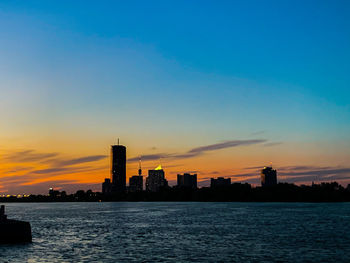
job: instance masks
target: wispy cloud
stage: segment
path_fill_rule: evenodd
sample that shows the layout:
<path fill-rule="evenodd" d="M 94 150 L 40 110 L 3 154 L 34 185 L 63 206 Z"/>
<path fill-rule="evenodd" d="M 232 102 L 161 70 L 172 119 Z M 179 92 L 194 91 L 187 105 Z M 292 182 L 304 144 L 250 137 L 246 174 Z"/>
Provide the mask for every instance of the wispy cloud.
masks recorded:
<path fill-rule="evenodd" d="M 326 166 L 312 166 L 305 165 L 301 166 L 286 166 L 280 167 L 281 170 L 286 171 L 296 171 L 300 170 L 304 171 L 313 170 L 324 170 L 333 169 L 336 167 Z"/>
<path fill-rule="evenodd" d="M 106 155 L 91 155 L 93 156 L 88 156 L 65 160 L 55 160 L 54 165 L 59 166 L 67 166 L 76 165 L 84 163 L 93 162 L 101 160 L 107 157 Z"/>
<path fill-rule="evenodd" d="M 188 153 L 201 153 L 209 151 L 213 151 L 222 149 L 235 147 L 240 146 L 250 145 L 263 143 L 267 141 L 268 140 L 260 139 L 255 139 L 253 140 L 235 140 L 227 141 L 220 143 L 203 146 L 194 148 L 188 151 Z"/>
<path fill-rule="evenodd" d="M 328 177 L 330 177 L 336 175 L 345 175 L 349 177 L 350 179 L 350 168 L 332 168 L 326 167 L 328 168 L 321 168 L 312 170 L 296 171 L 290 171 L 292 170 L 286 171 L 283 170 L 278 174 L 291 177 L 303 176 L 307 175 L 308 176 L 318 176 L 323 178 Z"/>
<path fill-rule="evenodd" d="M 47 153 L 41 153 L 31 149 L 27 149 L 29 150 L 25 150 L 4 154 L 1 159 L 6 162 L 19 163 L 45 163 L 57 166 L 64 166 L 75 165 L 83 163 L 98 161 L 107 157 L 106 155 L 95 155 L 79 157 L 71 159 L 67 159 L 63 157 L 57 152 Z"/>
<path fill-rule="evenodd" d="M 204 154 L 208 152 L 213 151 L 229 148 L 259 144 L 267 142 L 267 140 L 261 139 L 254 139 L 252 140 L 232 140 L 214 144 L 197 147 L 191 149 L 184 153 L 160 153 L 156 154 L 142 155 L 142 160 L 149 161 L 153 160 L 157 160 L 161 158 L 176 159 L 184 159 L 191 158 Z M 130 162 L 134 162 L 139 160 L 139 159 L 138 155 L 137 157 L 129 158 L 128 161 Z"/>
<path fill-rule="evenodd" d="M 265 166 L 263 165 L 259 166 L 256 166 L 246 167 L 242 169 L 248 170 L 252 170 L 263 169 L 261 168 Z"/>
<path fill-rule="evenodd" d="M 277 170 L 278 178 L 280 182 L 298 183 L 303 182 L 320 181 L 343 180 L 350 179 L 350 167 L 328 166 L 307 166 L 303 165 L 301 166 L 288 166 L 278 167 Z M 264 166 L 256 166 L 254 167 L 248 167 L 244 169 L 249 170 L 256 170 L 256 173 L 251 172 L 244 174 L 240 174 L 234 175 L 240 177 L 248 177 L 255 174 L 256 178 L 259 178 L 259 170 Z"/>
<path fill-rule="evenodd" d="M 59 154 L 55 152 L 51 153 L 39 153 L 31 149 L 28 150 L 20 151 L 7 154 L 6 153 L 3 157 L 3 160 L 15 162 L 17 163 L 34 162 L 45 160 L 50 158 L 57 157 Z"/>
<path fill-rule="evenodd" d="M 5 176 L 0 178 L 2 184 L 3 183 L 7 183 L 26 184 L 35 180 L 42 179 L 49 179 L 59 175 L 68 175 L 76 173 L 84 172 L 88 172 L 101 170 L 101 167 L 95 167 L 85 166 L 83 167 L 67 167 L 57 168 L 57 167 L 42 169 L 32 170 L 24 174 L 18 175 Z"/>
<path fill-rule="evenodd" d="M 31 149 L 12 152 L 9 152 L 2 154 L 0 161 L 6 164 L 1 170 L 0 177 L 2 191 L 14 191 L 14 189 L 37 189 L 31 185 L 42 185 L 42 182 L 53 182 L 64 175 L 64 178 L 72 178 L 76 177 L 71 175 L 81 173 L 89 173 L 97 171 L 105 170 L 106 167 L 100 165 L 96 166 L 96 164 L 90 166 L 86 165 L 106 158 L 108 156 L 102 155 L 78 156 L 74 158 L 68 158 L 62 154 L 55 152 L 49 153 L 38 152 Z M 67 181 L 67 184 L 76 183 L 80 181 L 75 179 Z"/>
<path fill-rule="evenodd" d="M 12 169 L 8 170 L 7 170 L 0 172 L 3 174 L 9 174 L 20 173 L 26 171 L 32 170 L 33 168 L 32 166 L 28 166 L 20 167 L 22 166 L 18 166 Z"/>
<path fill-rule="evenodd" d="M 282 144 L 282 142 L 270 142 L 269 143 L 265 143 L 261 146 L 267 147 L 270 147 Z"/>
<path fill-rule="evenodd" d="M 141 157 L 142 161 L 147 161 L 158 160 L 162 158 L 165 158 L 169 156 L 169 154 L 163 153 L 157 153 L 159 154 L 154 154 L 142 155 Z M 128 161 L 131 162 L 139 161 L 140 157 L 141 156 L 136 156 L 138 157 L 129 158 Z"/>
<path fill-rule="evenodd" d="M 171 171 L 170 174 L 183 174 L 185 173 L 196 174 L 201 172 L 198 170 L 184 170 L 186 171 L 182 170 L 177 170 L 179 171 Z"/>

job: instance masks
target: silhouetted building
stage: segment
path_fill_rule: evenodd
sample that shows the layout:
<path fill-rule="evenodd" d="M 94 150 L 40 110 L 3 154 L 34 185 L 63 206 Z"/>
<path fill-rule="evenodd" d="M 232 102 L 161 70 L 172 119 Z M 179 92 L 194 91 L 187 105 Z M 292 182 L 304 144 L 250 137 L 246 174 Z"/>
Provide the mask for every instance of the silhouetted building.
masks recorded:
<path fill-rule="evenodd" d="M 129 191 L 131 192 L 135 192 L 142 191 L 143 189 L 143 180 L 141 164 L 141 159 L 140 157 L 139 164 L 138 175 L 133 176 L 129 178 Z"/>
<path fill-rule="evenodd" d="M 210 187 L 215 187 L 230 186 L 231 184 L 231 178 L 224 179 L 226 178 L 223 177 L 218 177 L 217 179 L 213 178 L 211 178 L 211 182 Z"/>
<path fill-rule="evenodd" d="M 120 146 L 118 141 L 118 145 L 112 145 L 111 151 L 112 159 L 111 171 L 112 177 L 112 192 L 124 192 L 126 189 L 126 147 L 122 145 L 121 144 Z"/>
<path fill-rule="evenodd" d="M 129 191 L 131 192 L 135 192 L 142 191 L 143 189 L 143 176 L 136 175 L 129 178 Z"/>
<path fill-rule="evenodd" d="M 271 167 L 264 167 L 261 171 L 261 185 L 264 186 L 269 186 L 276 185 L 277 183 L 277 171 Z"/>
<path fill-rule="evenodd" d="M 177 177 L 177 186 L 180 188 L 186 188 L 197 189 L 197 174 L 193 174 L 185 173 L 183 174 L 178 174 Z"/>
<path fill-rule="evenodd" d="M 50 188 L 49 191 L 49 196 L 51 197 L 55 197 L 53 198 L 60 196 L 60 192 L 57 190 L 52 189 L 54 188 Z"/>
<path fill-rule="evenodd" d="M 111 193 L 112 189 L 112 187 L 111 180 L 108 178 L 106 178 L 104 182 L 103 184 L 102 182 L 102 193 L 104 194 Z"/>
<path fill-rule="evenodd" d="M 146 179 L 146 190 L 152 192 L 156 192 L 160 190 L 160 189 L 168 186 L 168 183 L 166 179 L 165 180 L 165 175 L 164 171 L 161 166 L 160 164 L 156 169 L 148 171 L 148 176 Z"/>

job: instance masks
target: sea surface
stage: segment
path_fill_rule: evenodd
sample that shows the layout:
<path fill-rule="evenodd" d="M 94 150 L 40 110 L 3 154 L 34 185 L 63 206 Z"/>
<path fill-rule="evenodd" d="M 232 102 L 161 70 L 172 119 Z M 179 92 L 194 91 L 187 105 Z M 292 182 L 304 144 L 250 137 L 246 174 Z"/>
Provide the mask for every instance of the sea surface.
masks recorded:
<path fill-rule="evenodd" d="M 116 202 L 112 203 L 6 203 L 7 216 L 11 218 L 30 221 L 32 226 L 33 242 L 29 244 L 13 245 L 0 245 L 0 262 L 204 262 L 350 262 L 350 203 L 205 203 L 149 202 L 145 203 Z"/>

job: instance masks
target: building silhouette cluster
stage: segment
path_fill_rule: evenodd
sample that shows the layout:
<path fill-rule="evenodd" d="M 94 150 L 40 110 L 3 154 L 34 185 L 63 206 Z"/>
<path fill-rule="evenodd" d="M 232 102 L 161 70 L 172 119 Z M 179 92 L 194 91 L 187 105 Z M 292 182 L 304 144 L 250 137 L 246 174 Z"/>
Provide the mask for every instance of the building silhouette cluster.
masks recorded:
<path fill-rule="evenodd" d="M 177 186 L 170 187 L 166 178 L 165 171 L 161 165 L 148 171 L 148 175 L 145 179 L 142 173 L 141 160 L 139 160 L 139 165 L 138 174 L 130 177 L 128 187 L 126 177 L 126 147 L 122 145 L 117 144 L 111 146 L 111 165 L 110 178 L 106 178 L 102 185 L 102 192 L 98 192 L 79 190 L 75 193 L 68 194 L 64 191 L 60 191 L 50 188 L 47 195 L 0 195 L 0 202 L 93 202 L 116 201 L 211 201 L 219 202 L 223 201 L 228 202 L 232 201 L 249 202 L 350 202 L 350 183 L 346 188 L 336 182 L 323 182 L 318 184 L 312 183 L 312 185 L 298 185 L 287 183 L 282 183 L 277 181 L 277 171 L 270 166 L 260 170 L 261 186 L 254 187 L 247 183 L 243 183 L 231 182 L 231 178 L 217 177 L 219 178 L 211 178 L 209 187 L 204 186 L 199 188 L 197 181 L 197 174 L 185 173 L 177 175 Z"/>
<path fill-rule="evenodd" d="M 208 187 L 203 187 L 194 189 L 176 186 L 159 189 L 159 192 L 141 191 L 127 191 L 123 193 L 117 193 L 105 194 L 98 192 L 79 190 L 75 193 L 68 194 L 64 191 L 52 190 L 48 195 L 10 195 L 0 196 L 0 202 L 96 202 L 119 201 L 176 201 L 227 202 L 235 201 L 242 202 L 350 202 L 350 183 L 346 188 L 336 182 L 323 183 L 308 185 L 298 185 L 287 183 L 278 183 L 277 185 L 260 187 L 253 187 L 247 183 L 233 183 L 229 185 L 224 185 Z"/>
<path fill-rule="evenodd" d="M 141 164 L 141 157 L 139 163 L 138 175 L 131 176 L 129 179 L 129 186 L 126 185 L 126 146 L 120 145 L 118 139 L 118 145 L 111 145 L 111 178 L 106 178 L 102 185 L 102 193 L 106 195 L 126 193 L 132 193 L 144 191 L 144 183 Z M 148 175 L 145 180 L 145 190 L 148 192 L 158 192 L 169 187 L 168 181 L 165 176 L 165 172 L 160 164 L 159 166 L 154 169 L 148 170 Z M 197 174 L 184 173 L 184 174 L 177 174 L 177 184 L 175 187 L 179 189 L 197 189 Z M 277 171 L 271 167 L 264 167 L 261 171 L 261 186 L 266 187 L 277 185 Z M 211 188 L 230 186 L 231 184 L 231 178 L 217 177 L 219 178 L 211 178 L 210 183 Z"/>
<path fill-rule="evenodd" d="M 120 145 L 118 140 L 118 145 L 111 145 L 111 175 L 112 181 L 110 178 L 106 178 L 102 185 L 102 194 L 115 194 L 127 192 L 136 192 L 143 191 L 143 178 L 141 164 L 141 158 L 139 164 L 138 175 L 131 176 L 129 179 L 129 187 L 126 186 L 126 146 Z M 146 191 L 155 192 L 159 191 L 160 189 L 168 187 L 168 182 L 165 177 L 165 173 L 160 164 L 158 167 L 153 170 L 148 170 L 148 176 L 145 183 L 146 187 Z"/>
<path fill-rule="evenodd" d="M 144 190 L 144 183 L 141 165 L 141 157 L 139 163 L 138 175 L 131 176 L 129 179 L 129 187 L 126 186 L 126 147 L 121 145 L 111 145 L 111 178 L 106 178 L 102 185 L 102 194 L 112 194 L 128 192 L 139 192 Z M 145 182 L 145 190 L 149 192 L 157 192 L 170 186 L 165 176 L 165 172 L 160 164 L 159 166 L 154 169 L 149 170 Z M 183 189 L 197 189 L 197 174 L 184 173 L 184 174 L 177 174 L 177 187 Z M 212 180 L 217 180 L 217 185 L 224 184 L 226 182 L 231 183 L 231 179 L 217 178 Z"/>

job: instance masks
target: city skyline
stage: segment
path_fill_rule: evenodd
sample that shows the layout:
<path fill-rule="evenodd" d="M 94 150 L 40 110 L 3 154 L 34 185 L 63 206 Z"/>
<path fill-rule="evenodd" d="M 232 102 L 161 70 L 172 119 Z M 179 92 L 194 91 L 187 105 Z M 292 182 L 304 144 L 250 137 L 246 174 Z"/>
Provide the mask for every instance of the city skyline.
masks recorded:
<path fill-rule="evenodd" d="M 79 189 L 100 190 L 101 184 L 110 173 L 110 144 L 116 144 L 117 137 L 128 147 L 126 179 L 137 174 L 139 155 L 145 171 L 157 167 L 160 157 L 170 185 L 176 184 L 177 174 L 196 173 L 198 184 L 210 184 L 210 177 L 230 177 L 232 182 L 246 182 L 259 185 L 260 168 L 271 163 L 278 171 L 280 181 L 301 184 L 336 181 L 345 186 L 350 182 L 350 73 L 350 20 L 349 16 L 350 4 L 346 1 L 272 1 L 224 2 L 198 1 L 154 2 L 133 4 L 119 1 L 98 3 L 93 2 L 0 1 L 0 117 L 1 121 L 0 142 L 0 194 L 45 193 L 51 187 L 74 192 Z"/>
<path fill-rule="evenodd" d="M 62 169 L 58 168 L 56 172 L 62 173 L 65 177 L 65 166 L 73 166 L 87 163 L 104 162 L 109 164 L 106 167 L 106 174 L 102 176 L 104 180 L 109 178 L 111 185 L 110 191 L 113 191 L 113 182 L 126 180 L 118 189 L 126 189 L 129 179 L 137 173 L 140 175 L 142 162 L 142 169 L 149 171 L 163 170 L 164 162 L 169 163 L 176 159 L 185 160 L 195 158 L 208 153 L 206 152 L 215 152 L 229 148 L 237 148 L 261 144 L 260 147 L 268 147 L 263 145 L 270 143 L 262 139 L 228 141 L 221 143 L 202 146 L 191 149 L 186 152 L 182 153 L 139 155 L 128 159 L 126 147 L 120 144 L 118 138 L 118 144 L 112 144 L 108 155 L 103 155 L 87 156 L 59 161 L 58 162 L 56 153 L 36 153 L 32 151 L 22 152 L 6 157 L 9 158 L 18 158 L 20 162 L 29 162 L 36 158 L 41 158 L 39 161 L 43 163 L 58 163 Z M 198 173 L 198 187 L 205 187 L 210 186 L 213 178 L 227 177 L 233 183 L 248 183 L 254 186 L 260 186 L 261 182 L 261 170 L 270 166 L 279 171 L 279 178 L 278 182 L 285 183 L 291 183 L 311 185 L 312 183 L 331 182 L 336 181 L 343 184 L 343 186 L 347 186 L 349 180 L 343 180 L 336 177 L 328 177 L 328 174 L 343 173 L 349 173 L 350 169 L 338 167 L 339 170 L 326 167 L 322 170 L 316 170 L 317 167 L 295 166 L 277 167 L 271 163 L 243 168 L 246 173 L 233 175 L 222 173 L 215 171 L 205 174 L 201 174 L 200 170 L 180 170 L 179 166 L 173 165 L 165 166 L 167 173 L 165 177 L 169 182 L 169 186 L 173 186 L 177 185 L 179 174 L 185 174 Z M 101 191 L 101 185 L 102 181 L 88 184 L 72 182 L 66 184 L 49 180 L 45 180 L 48 186 L 57 190 L 66 190 L 70 193 L 82 189 L 86 190 L 91 189 L 95 191 Z M 42 194 L 46 192 L 48 188 L 44 188 L 39 182 L 39 186 L 38 190 L 31 190 L 15 192 L 3 192 L 2 195 L 7 194 Z M 50 169 L 39 170 L 38 174 L 43 174 L 43 178 L 47 179 L 45 172 L 50 173 Z M 31 189 L 31 184 L 24 184 L 24 189 Z M 119 167 L 120 172 L 116 173 L 114 167 Z M 144 178 L 146 183 L 147 174 L 141 174 Z M 125 168 L 127 173 L 122 172 Z M 121 152 L 118 148 L 123 148 Z M 298 180 L 301 176 L 302 180 Z"/>

